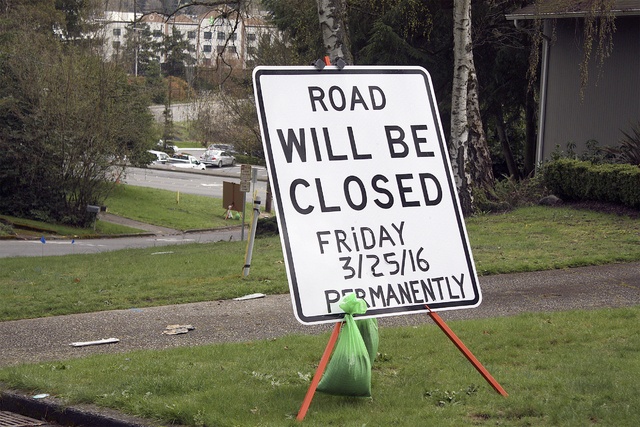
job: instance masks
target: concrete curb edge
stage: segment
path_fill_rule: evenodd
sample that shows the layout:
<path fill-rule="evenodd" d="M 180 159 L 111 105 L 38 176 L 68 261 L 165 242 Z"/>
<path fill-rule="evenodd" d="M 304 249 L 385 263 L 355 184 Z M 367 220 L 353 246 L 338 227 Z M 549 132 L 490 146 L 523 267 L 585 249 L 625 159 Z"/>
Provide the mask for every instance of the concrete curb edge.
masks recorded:
<path fill-rule="evenodd" d="M 83 426 L 120 427 L 157 427 L 161 425 L 148 420 L 126 415 L 111 409 L 97 408 L 91 405 L 71 406 L 64 405 L 60 400 L 52 397 L 47 397 L 39 400 L 12 390 L 0 390 L 0 410 L 12 412 L 33 418 L 66 426 L 74 426 L 79 427 Z"/>

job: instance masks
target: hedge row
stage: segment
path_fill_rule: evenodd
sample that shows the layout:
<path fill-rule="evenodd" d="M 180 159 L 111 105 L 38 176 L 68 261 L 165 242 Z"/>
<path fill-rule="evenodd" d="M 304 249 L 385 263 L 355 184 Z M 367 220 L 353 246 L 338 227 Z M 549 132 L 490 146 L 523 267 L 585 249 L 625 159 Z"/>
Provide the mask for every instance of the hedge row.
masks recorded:
<path fill-rule="evenodd" d="M 543 171 L 544 180 L 547 188 L 561 199 L 579 201 L 597 201 L 615 203 L 635 208 L 640 208 L 640 167 L 628 164 L 594 164 L 590 162 L 567 159 L 559 159 L 545 164 Z"/>

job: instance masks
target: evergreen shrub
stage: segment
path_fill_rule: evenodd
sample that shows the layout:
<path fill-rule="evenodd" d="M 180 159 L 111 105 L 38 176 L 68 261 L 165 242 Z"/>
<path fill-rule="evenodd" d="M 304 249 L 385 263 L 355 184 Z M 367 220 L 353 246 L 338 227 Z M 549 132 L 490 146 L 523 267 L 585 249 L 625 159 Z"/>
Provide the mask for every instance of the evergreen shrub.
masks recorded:
<path fill-rule="evenodd" d="M 640 167 L 628 164 L 601 164 L 597 165 L 590 162 L 570 159 L 557 159 L 546 164 L 543 169 L 544 180 L 547 187 L 557 196 L 564 200 L 581 201 L 595 201 L 619 204 L 634 208 L 640 208 Z"/>

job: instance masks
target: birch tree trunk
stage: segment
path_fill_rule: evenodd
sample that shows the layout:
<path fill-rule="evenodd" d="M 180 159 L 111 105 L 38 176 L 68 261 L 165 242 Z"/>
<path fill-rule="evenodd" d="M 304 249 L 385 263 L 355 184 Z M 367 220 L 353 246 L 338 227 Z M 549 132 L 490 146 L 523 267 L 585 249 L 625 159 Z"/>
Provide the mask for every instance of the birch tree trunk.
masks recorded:
<path fill-rule="evenodd" d="M 353 65 L 353 57 L 349 48 L 351 48 L 346 15 L 346 0 L 317 0 L 319 20 L 323 38 L 326 53 L 333 64 L 338 58 L 342 58 L 348 65 Z"/>
<path fill-rule="evenodd" d="M 450 136 L 449 152 L 453 171 L 462 210 L 465 215 L 472 213 L 474 204 L 474 188 L 490 188 L 493 184 L 493 176 L 490 157 L 479 111 L 478 90 L 478 83 L 473 58 L 471 31 L 471 0 L 454 0 L 453 18 L 454 52 L 454 71 L 452 93 L 451 138 Z"/>
<path fill-rule="evenodd" d="M 493 188 L 494 184 L 494 178 L 491 158 L 480 112 L 478 88 L 478 82 L 473 59 L 473 55 L 471 54 L 470 70 L 467 88 L 468 92 L 467 101 L 467 119 L 469 127 L 468 143 L 469 151 L 469 167 L 471 174 L 473 187 L 482 190 L 489 190 Z"/>

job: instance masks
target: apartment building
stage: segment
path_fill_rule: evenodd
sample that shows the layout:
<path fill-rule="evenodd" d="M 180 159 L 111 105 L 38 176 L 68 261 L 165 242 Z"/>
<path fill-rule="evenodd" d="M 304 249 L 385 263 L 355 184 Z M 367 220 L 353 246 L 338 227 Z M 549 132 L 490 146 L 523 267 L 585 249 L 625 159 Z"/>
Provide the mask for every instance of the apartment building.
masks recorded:
<path fill-rule="evenodd" d="M 276 29 L 270 25 L 262 14 L 258 13 L 254 16 L 241 17 L 234 11 L 217 8 L 198 15 L 178 14 L 169 17 L 155 12 L 147 14 L 117 11 L 105 11 L 103 17 L 97 21 L 101 23 L 101 35 L 104 40 L 104 58 L 112 58 L 123 49 L 127 41 L 126 33 L 134 28 L 134 21 L 137 26 L 148 25 L 154 41 L 161 42 L 164 36 L 172 35 L 175 28 L 190 45 L 190 53 L 199 67 L 214 67 L 217 61 L 223 60 L 227 63 L 245 68 L 252 66 L 260 37 L 265 34 L 276 34 Z M 162 63 L 165 59 L 161 51 L 157 54 Z"/>

